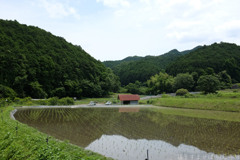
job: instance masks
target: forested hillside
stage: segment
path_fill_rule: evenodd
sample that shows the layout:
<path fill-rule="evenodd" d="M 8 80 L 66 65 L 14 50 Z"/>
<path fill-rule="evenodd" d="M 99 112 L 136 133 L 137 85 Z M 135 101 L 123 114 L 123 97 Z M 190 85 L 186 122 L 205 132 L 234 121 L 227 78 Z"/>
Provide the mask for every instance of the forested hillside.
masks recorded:
<path fill-rule="evenodd" d="M 111 61 L 112 60 L 106 61 L 104 61 L 103 64 L 107 67 L 111 68 L 111 69 L 117 65 L 123 62 L 136 61 L 141 59 L 144 57 L 136 56 L 130 56 L 128 57 L 127 57 L 121 60 Z"/>
<path fill-rule="evenodd" d="M 166 68 L 166 72 L 171 75 L 175 76 L 180 73 L 184 73 L 189 72 L 189 73 L 196 72 L 200 75 L 204 75 L 206 73 L 204 73 L 207 68 L 212 68 L 216 74 L 224 70 L 226 70 L 233 80 L 233 82 L 237 82 L 236 81 L 240 82 L 240 47 L 235 44 L 225 43 L 221 42 L 220 44 L 215 43 L 209 46 L 205 46 L 197 50 L 185 55 L 180 57 L 175 61 L 169 64 Z"/>
<path fill-rule="evenodd" d="M 180 52 L 179 51 L 175 49 L 168 52 L 162 55 L 158 56 L 147 56 L 142 58 L 136 57 L 128 57 L 120 61 L 112 61 L 110 64 L 110 61 L 104 62 L 105 66 L 110 67 L 116 75 L 120 77 L 120 82 L 121 80 L 122 85 L 126 85 L 130 83 L 134 83 L 137 80 L 141 82 L 145 82 L 152 76 L 159 73 L 159 72 L 164 70 L 167 65 L 171 62 L 175 61 L 178 57 L 189 53 L 190 52 L 199 48 L 201 47 L 199 46 L 192 49 L 193 50 L 188 50 Z M 127 59 L 128 61 L 125 60 Z"/>
<path fill-rule="evenodd" d="M 67 42 L 64 38 L 55 36 L 37 27 L 29 26 L 20 24 L 16 21 L 10 21 L 0 20 L 0 96 L 5 97 L 9 89 L 8 87 L 12 88 L 17 94 L 17 96 L 22 97 L 30 96 L 34 98 L 40 98 L 56 96 L 61 97 L 69 96 L 81 98 L 82 97 L 98 97 L 108 93 L 110 91 L 117 91 L 120 85 L 119 78 L 113 74 L 111 70 L 106 68 L 103 64 L 92 57 L 80 47 Z"/>

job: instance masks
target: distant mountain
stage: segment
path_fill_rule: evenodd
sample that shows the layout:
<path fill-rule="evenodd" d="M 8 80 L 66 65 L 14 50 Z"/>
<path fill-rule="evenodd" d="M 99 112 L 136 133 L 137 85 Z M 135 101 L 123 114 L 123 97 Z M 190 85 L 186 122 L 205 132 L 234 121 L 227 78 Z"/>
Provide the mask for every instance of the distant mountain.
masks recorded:
<path fill-rule="evenodd" d="M 171 62 L 175 61 L 177 58 L 181 56 L 189 53 L 192 51 L 196 50 L 202 46 L 198 46 L 194 48 L 193 49 L 180 52 L 178 50 L 174 49 L 162 55 L 158 56 L 152 56 L 140 57 L 136 56 L 132 57 L 128 57 L 122 60 L 118 61 L 106 61 L 102 63 L 107 67 L 110 67 L 117 76 L 119 76 L 122 85 L 126 85 L 129 83 L 133 83 L 137 80 L 141 82 L 145 82 L 146 81 L 152 76 L 159 73 L 159 72 L 164 70 L 167 65 Z"/>
<path fill-rule="evenodd" d="M 141 59 L 144 57 L 134 56 L 131 56 L 127 57 L 122 60 L 110 61 L 111 60 L 102 62 L 105 66 L 111 68 L 111 69 L 117 65 L 123 62 L 136 61 Z"/>
<path fill-rule="evenodd" d="M 51 33 L 37 27 L 20 24 L 16 21 L 8 21 L 0 19 L 0 85 L 9 87 L 17 92 L 17 96 L 22 97 L 30 96 L 34 98 L 41 98 L 57 96 L 62 97 L 68 96 L 71 97 L 98 97 L 113 91 L 119 87 L 120 83 L 118 77 L 113 74 L 112 71 L 107 68 L 99 61 L 92 57 L 80 47 L 67 42 L 64 38 L 53 35 Z M 0 98 L 4 97 L 5 91 L 0 89 Z"/>
<path fill-rule="evenodd" d="M 221 42 L 220 44 L 215 43 L 209 46 L 205 46 L 201 48 L 183 56 L 179 57 L 176 61 L 172 62 L 167 66 L 165 71 L 169 74 L 174 76 L 178 74 L 179 73 L 183 73 L 190 72 L 188 73 L 197 72 L 201 75 L 207 67 L 214 69 L 215 73 L 219 73 L 220 71 L 227 70 L 227 73 L 234 79 L 240 82 L 240 46 L 235 45 L 237 44 L 225 43 Z"/>

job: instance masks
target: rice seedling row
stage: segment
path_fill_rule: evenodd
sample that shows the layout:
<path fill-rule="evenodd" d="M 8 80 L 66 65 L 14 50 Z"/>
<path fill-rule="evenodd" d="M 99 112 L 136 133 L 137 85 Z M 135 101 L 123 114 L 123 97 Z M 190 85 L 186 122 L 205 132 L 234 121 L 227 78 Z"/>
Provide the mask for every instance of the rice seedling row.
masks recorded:
<path fill-rule="evenodd" d="M 96 109 L 92 108 L 77 108 L 73 109 L 67 108 L 58 108 L 53 109 L 31 109 L 19 110 L 16 114 L 16 119 L 33 127 L 37 127 L 39 130 L 62 140 L 67 139 L 72 143 L 91 150 L 98 152 L 103 155 L 110 156 L 117 159 L 144 159 L 146 154 L 146 150 L 149 149 L 153 159 L 165 158 L 176 159 L 179 154 L 194 155 L 208 155 L 212 153 L 216 156 L 224 155 L 227 156 L 239 155 L 240 149 L 240 123 L 236 122 L 207 119 L 170 115 L 165 115 L 158 111 L 143 109 L 136 113 L 121 113 L 115 108 L 100 108 Z"/>

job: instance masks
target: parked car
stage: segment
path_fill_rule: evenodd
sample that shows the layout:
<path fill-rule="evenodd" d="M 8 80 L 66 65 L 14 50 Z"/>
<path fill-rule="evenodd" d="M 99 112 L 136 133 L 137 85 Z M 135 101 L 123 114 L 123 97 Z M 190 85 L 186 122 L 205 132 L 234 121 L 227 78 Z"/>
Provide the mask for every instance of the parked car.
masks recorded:
<path fill-rule="evenodd" d="M 113 104 L 109 101 L 108 101 L 104 104 L 106 105 L 110 105 Z"/>
<path fill-rule="evenodd" d="M 88 104 L 91 106 L 95 105 L 97 104 L 93 101 L 92 101 Z"/>

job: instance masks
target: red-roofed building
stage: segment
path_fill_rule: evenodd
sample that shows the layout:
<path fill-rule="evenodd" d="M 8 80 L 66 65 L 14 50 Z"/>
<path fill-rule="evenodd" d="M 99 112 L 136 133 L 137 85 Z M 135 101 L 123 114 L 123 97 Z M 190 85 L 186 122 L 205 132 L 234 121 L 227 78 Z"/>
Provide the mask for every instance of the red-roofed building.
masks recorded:
<path fill-rule="evenodd" d="M 140 99 L 139 95 L 127 94 L 124 95 L 123 93 L 122 95 L 118 95 L 118 99 L 120 100 L 122 105 L 138 105 L 138 100 L 140 100 Z"/>

